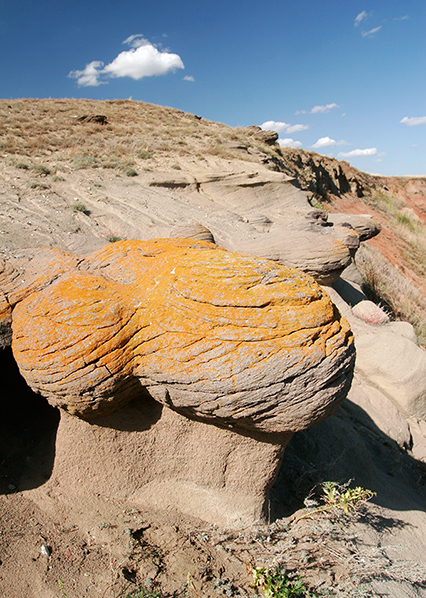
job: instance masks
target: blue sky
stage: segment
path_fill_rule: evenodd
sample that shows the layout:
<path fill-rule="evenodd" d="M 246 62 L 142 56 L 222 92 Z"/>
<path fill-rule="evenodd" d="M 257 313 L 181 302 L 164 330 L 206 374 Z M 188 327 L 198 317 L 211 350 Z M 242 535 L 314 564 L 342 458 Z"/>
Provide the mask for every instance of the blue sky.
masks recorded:
<path fill-rule="evenodd" d="M 173 107 L 233 126 L 261 125 L 279 130 L 281 143 L 345 159 L 362 170 L 388 175 L 426 174 L 426 0 L 291 0 L 173 0 L 82 1 L 78 0 L 0 0 L 0 98 L 36 97 L 63 97 L 104 99 L 129 98 Z"/>

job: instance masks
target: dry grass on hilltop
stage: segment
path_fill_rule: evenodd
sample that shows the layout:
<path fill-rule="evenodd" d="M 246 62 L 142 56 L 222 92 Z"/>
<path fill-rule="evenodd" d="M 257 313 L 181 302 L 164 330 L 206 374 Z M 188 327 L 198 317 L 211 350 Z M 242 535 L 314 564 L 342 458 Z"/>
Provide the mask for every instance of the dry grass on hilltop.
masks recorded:
<path fill-rule="evenodd" d="M 134 166 L 145 170 L 155 167 L 157 160 L 172 156 L 174 160 L 184 157 L 202 160 L 207 155 L 218 156 L 226 158 L 241 157 L 239 149 L 250 146 L 256 153 L 268 150 L 245 129 L 236 129 L 170 108 L 128 100 L 97 101 L 89 100 L 49 99 L 39 100 L 24 99 L 10 101 L 0 100 L 0 149 L 3 153 L 24 158 L 51 159 L 58 162 L 71 161 L 75 168 L 118 168 L 125 170 Z M 86 115 L 104 115 L 108 121 L 103 125 L 96 122 L 79 121 L 78 118 Z M 245 152 L 245 159 L 253 160 L 249 153 Z"/>

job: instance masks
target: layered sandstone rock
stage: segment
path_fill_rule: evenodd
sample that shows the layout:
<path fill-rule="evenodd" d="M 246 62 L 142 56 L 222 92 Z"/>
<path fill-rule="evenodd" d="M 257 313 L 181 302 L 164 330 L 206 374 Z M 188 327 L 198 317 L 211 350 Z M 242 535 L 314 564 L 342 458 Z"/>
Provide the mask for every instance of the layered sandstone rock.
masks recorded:
<path fill-rule="evenodd" d="M 306 274 L 270 261 L 228 252 L 207 241 L 177 239 L 116 242 L 84 259 L 53 250 L 42 250 L 3 269 L 3 294 L 9 310 L 4 313 L 3 328 L 7 339 L 8 321 L 12 319 L 12 349 L 21 372 L 31 388 L 68 413 L 61 416 L 54 476 L 73 471 L 73 479 L 86 475 L 95 481 L 92 492 L 110 495 L 115 484 L 97 474 L 102 459 L 126 488 L 124 494 L 144 502 L 155 490 L 159 506 L 188 503 L 189 512 L 200 513 L 194 506 L 202 495 L 206 520 L 217 521 L 217 512 L 223 510 L 222 523 L 259 518 L 268 488 L 273 482 L 284 448 L 294 432 L 318 423 L 337 409 L 349 390 L 355 357 L 351 331 L 325 292 Z M 120 466 L 124 472 L 132 471 L 130 483 L 119 476 Z M 248 462 L 253 474 L 247 477 Z"/>

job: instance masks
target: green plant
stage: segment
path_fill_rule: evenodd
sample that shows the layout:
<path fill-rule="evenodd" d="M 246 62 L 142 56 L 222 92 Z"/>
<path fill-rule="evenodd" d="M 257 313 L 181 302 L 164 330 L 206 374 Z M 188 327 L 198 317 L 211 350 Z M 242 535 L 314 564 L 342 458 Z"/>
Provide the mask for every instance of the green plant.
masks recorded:
<path fill-rule="evenodd" d="M 130 167 L 128 167 L 124 169 L 124 174 L 131 177 L 136 176 L 138 175 L 137 171 Z"/>
<path fill-rule="evenodd" d="M 376 493 L 362 487 L 348 488 L 349 481 L 346 485 L 340 485 L 335 482 L 327 481 L 322 484 L 323 493 L 323 497 L 325 504 L 312 510 L 307 512 L 300 516 L 295 521 L 296 523 L 302 519 L 323 512 L 332 510 L 336 508 L 340 508 L 347 514 L 351 511 L 355 510 L 359 505 L 366 502 L 372 498 Z"/>
<path fill-rule="evenodd" d="M 59 578 L 58 577 L 58 582 L 61 592 L 63 598 L 67 598 L 67 594 L 66 594 L 64 589 L 64 585 L 61 579 Z"/>
<path fill-rule="evenodd" d="M 136 154 L 138 158 L 143 159 L 150 159 L 153 157 L 151 152 L 147 150 L 141 150 Z"/>
<path fill-rule="evenodd" d="M 26 163 L 20 162 L 19 161 L 16 165 L 15 164 L 16 168 L 27 170 L 29 169 L 29 167 Z"/>
<path fill-rule="evenodd" d="M 87 215 L 90 213 L 89 211 L 83 203 L 79 202 L 76 202 L 71 206 L 74 213 L 81 212 Z"/>
<path fill-rule="evenodd" d="M 174 164 L 170 167 L 177 170 L 181 170 L 181 168 L 178 164 Z"/>
<path fill-rule="evenodd" d="M 49 187 L 47 184 L 36 182 L 29 182 L 28 185 L 29 188 L 34 189 L 38 188 L 41 189 L 49 189 Z"/>
<path fill-rule="evenodd" d="M 290 580 L 285 571 L 281 571 L 279 567 L 272 569 L 267 569 L 263 567 L 255 567 L 252 569 L 254 580 L 252 586 L 262 591 L 265 598 L 291 598 L 299 596 L 306 598 L 314 597 L 305 587 L 299 575 L 295 580 Z"/>
<path fill-rule="evenodd" d="M 41 165 L 36 165 L 38 166 L 32 166 L 31 169 L 32 170 L 36 172 L 38 174 L 46 176 L 50 174 L 52 174 L 51 173 L 50 169 L 46 167 Z"/>
<path fill-rule="evenodd" d="M 64 177 L 55 175 L 55 176 L 52 177 L 52 181 L 54 182 L 63 181 L 65 180 Z"/>
<path fill-rule="evenodd" d="M 94 156 L 85 154 L 86 155 L 78 155 L 73 158 L 73 165 L 76 170 L 82 169 L 91 168 L 96 168 L 100 166 L 97 160 Z"/>

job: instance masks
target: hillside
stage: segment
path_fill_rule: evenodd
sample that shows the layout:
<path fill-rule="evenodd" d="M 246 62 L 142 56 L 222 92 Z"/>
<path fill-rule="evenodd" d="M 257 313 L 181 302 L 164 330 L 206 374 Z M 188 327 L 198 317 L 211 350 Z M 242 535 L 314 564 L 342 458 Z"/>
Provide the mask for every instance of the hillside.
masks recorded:
<path fill-rule="evenodd" d="M 130 501 L 127 484 L 137 478 L 132 469 L 144 466 L 144 403 L 131 402 L 118 418 L 89 423 L 67 415 L 30 389 L 19 371 L 10 346 L 12 319 L 0 321 L 0 366 L 3 383 L 0 429 L 0 595 L 5 598 L 82 598 L 178 598 L 269 596 L 265 590 L 253 588 L 254 572 L 279 566 L 296 589 L 300 574 L 306 587 L 293 596 L 386 596 L 415 598 L 426 595 L 426 423 L 426 359 L 423 347 L 426 343 L 426 178 L 380 177 L 355 170 L 347 163 L 306 151 L 279 147 L 276 133 L 254 127 L 234 128 L 173 109 L 133 101 L 45 100 L 0 100 L 0 282 L 0 315 L 10 313 L 23 294 L 40 283 L 37 277 L 60 278 L 46 248 L 63 250 L 77 267 L 118 246 L 117 240 L 186 239 L 213 241 L 223 249 L 295 266 L 314 277 L 350 324 L 355 337 L 357 360 L 350 396 L 334 414 L 309 429 L 302 429 L 291 438 L 267 501 L 266 520 L 237 527 L 216 525 L 203 516 L 205 490 L 195 507 L 184 493 L 177 512 L 158 491 L 146 491 L 142 503 Z M 210 453 L 207 436 L 200 435 L 182 449 L 189 456 L 182 469 L 197 470 L 195 454 Z M 147 423 L 157 453 L 180 453 L 162 445 L 155 429 L 157 414 L 169 408 L 149 398 L 154 411 Z M 241 470 L 255 476 L 253 486 L 263 477 L 262 465 L 254 449 L 252 461 L 242 459 Z M 359 492 L 360 502 L 355 510 L 336 499 L 335 488 L 343 494 L 349 486 Z M 356 306 L 367 299 L 365 293 L 383 307 L 357 317 Z M 174 418 L 162 428 L 182 425 L 183 416 L 169 409 Z M 226 520 L 220 501 L 215 506 L 217 517 Z M 145 469 L 163 470 L 161 459 Z M 194 429 L 203 430 L 197 415 Z M 126 277 L 117 262 L 118 277 Z M 97 276 L 106 267 L 97 263 Z M 342 486 L 323 486 L 329 480 Z M 241 485 L 251 485 L 249 474 Z"/>
<path fill-rule="evenodd" d="M 92 207 L 94 199 L 99 204 L 111 181 L 117 185 L 158 172 L 175 175 L 238 169 L 254 172 L 257 164 L 287 175 L 309 196 L 312 205 L 327 211 L 355 214 L 371 214 L 382 226 L 381 234 L 364 245 L 358 255 L 358 266 L 366 280 L 370 296 L 390 306 L 395 316 L 410 321 L 415 327 L 421 343 L 426 343 L 426 291 L 424 275 L 426 271 L 426 178 L 411 178 L 373 176 L 354 169 L 347 163 L 306 151 L 279 147 L 274 133 L 263 131 L 256 127 L 233 128 L 169 108 L 122 100 L 98 102 L 85 100 L 1 100 L 0 105 L 0 136 L 2 191 L 2 238 L 4 247 L 54 245 L 63 246 L 63 227 L 70 238 L 93 236 L 102 239 L 134 237 L 141 238 L 134 226 L 123 222 L 124 216 L 111 213 L 100 218 Z M 84 215 L 83 205 L 91 212 L 89 218 L 75 217 L 75 210 Z M 178 181 L 175 190 L 185 185 Z M 80 248 L 83 239 L 75 242 Z"/>

